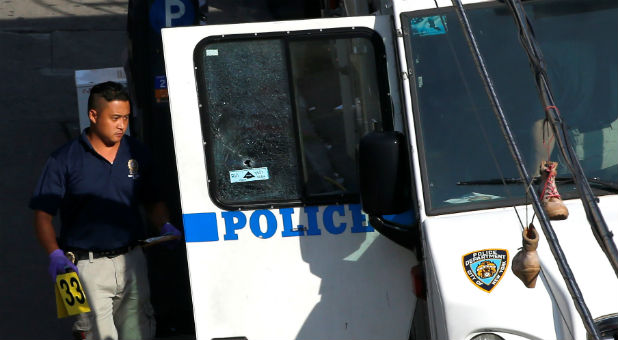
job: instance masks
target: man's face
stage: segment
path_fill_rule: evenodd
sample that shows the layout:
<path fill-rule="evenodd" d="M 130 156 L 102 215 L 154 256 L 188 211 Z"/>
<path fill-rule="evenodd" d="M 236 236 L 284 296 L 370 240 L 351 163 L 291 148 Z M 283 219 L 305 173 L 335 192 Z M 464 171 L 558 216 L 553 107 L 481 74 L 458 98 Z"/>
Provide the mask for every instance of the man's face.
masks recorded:
<path fill-rule="evenodd" d="M 128 101 L 116 100 L 108 102 L 104 98 L 98 97 L 96 103 L 96 108 L 89 111 L 89 117 L 91 124 L 91 131 L 104 142 L 108 146 L 112 146 L 120 142 L 125 132 L 128 127 L 130 111 L 130 105 Z"/>

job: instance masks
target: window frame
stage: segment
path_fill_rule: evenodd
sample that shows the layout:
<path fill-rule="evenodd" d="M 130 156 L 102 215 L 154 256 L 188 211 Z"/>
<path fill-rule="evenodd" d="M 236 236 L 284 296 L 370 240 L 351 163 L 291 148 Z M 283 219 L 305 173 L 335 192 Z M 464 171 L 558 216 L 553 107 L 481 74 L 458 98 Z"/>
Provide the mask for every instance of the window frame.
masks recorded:
<path fill-rule="evenodd" d="M 523 203 L 524 199 L 514 198 L 508 198 L 504 200 L 496 201 L 477 202 L 470 204 L 454 205 L 450 207 L 433 207 L 430 191 L 429 176 L 427 168 L 427 162 L 426 147 L 424 142 L 423 131 L 421 122 L 416 68 L 414 66 L 414 49 L 411 45 L 411 29 L 409 25 L 412 18 L 424 16 L 441 16 L 455 11 L 454 7 L 441 7 L 422 10 L 406 12 L 402 12 L 400 15 L 402 26 L 406 63 L 410 65 L 409 70 L 410 91 L 412 108 L 414 113 L 412 118 L 416 127 L 416 142 L 418 146 L 419 162 L 419 166 L 421 174 L 421 179 L 422 193 L 425 204 L 425 211 L 428 216 L 434 216 L 461 212 L 481 210 L 492 208 L 509 207 L 515 204 Z M 475 3 L 464 6 L 467 10 L 481 8 L 499 7 L 500 3 L 490 2 L 488 3 Z M 457 21 L 454 25 L 460 25 Z"/>
<path fill-rule="evenodd" d="M 371 42 L 374 52 L 374 57 L 382 123 L 384 130 L 393 130 L 393 111 L 389 86 L 385 47 L 381 36 L 375 30 L 365 27 L 347 27 L 343 28 L 318 29 L 291 31 L 282 31 L 262 33 L 250 33 L 227 35 L 215 35 L 204 38 L 196 46 L 193 53 L 194 70 L 202 135 L 203 135 L 203 150 L 205 157 L 206 173 L 209 197 L 213 203 L 221 209 L 230 210 L 248 210 L 335 204 L 360 204 L 360 193 L 329 195 L 324 195 L 309 197 L 306 192 L 306 187 L 303 182 L 304 173 L 303 160 L 304 156 L 301 150 L 302 140 L 296 103 L 296 94 L 294 88 L 289 46 L 290 42 L 313 40 L 326 40 L 364 38 Z M 270 200 L 257 200 L 245 202 L 222 202 L 217 195 L 217 183 L 213 150 L 211 147 L 213 138 L 209 131 L 211 123 L 207 108 L 208 94 L 206 90 L 206 82 L 202 64 L 200 60 L 207 46 L 214 43 L 251 41 L 263 39 L 280 39 L 284 46 L 284 54 L 288 84 L 293 130 L 296 153 L 296 163 L 299 170 L 296 186 L 300 199 Z"/>

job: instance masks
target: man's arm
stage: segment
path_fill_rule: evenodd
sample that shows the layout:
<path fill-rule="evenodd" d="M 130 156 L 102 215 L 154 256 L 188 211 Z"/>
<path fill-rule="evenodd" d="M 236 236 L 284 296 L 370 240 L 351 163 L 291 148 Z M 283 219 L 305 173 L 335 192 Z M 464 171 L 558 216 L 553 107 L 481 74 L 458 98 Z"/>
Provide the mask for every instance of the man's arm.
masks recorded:
<path fill-rule="evenodd" d="M 53 281 L 56 282 L 56 276 L 71 270 L 77 273 L 78 269 L 74 263 L 65 256 L 64 252 L 60 249 L 56 240 L 56 234 L 52 222 L 53 216 L 50 214 L 40 210 L 35 210 L 34 220 L 36 235 L 39 242 L 48 253 L 50 261 L 48 271 Z"/>
<path fill-rule="evenodd" d="M 157 203 L 148 204 L 145 206 L 148 219 L 151 224 L 157 228 L 156 231 L 160 232 L 162 227 L 165 223 L 169 222 L 169 212 L 164 202 L 155 202 Z"/>
<path fill-rule="evenodd" d="M 56 240 L 56 234 L 52 222 L 53 216 L 50 214 L 40 210 L 35 210 L 34 215 L 34 221 L 36 236 L 39 242 L 47 252 L 49 254 L 59 248 L 58 244 Z"/>
<path fill-rule="evenodd" d="M 157 202 L 152 204 L 146 205 L 146 210 L 150 223 L 157 228 L 157 233 L 162 236 L 174 236 L 177 241 L 167 242 L 169 248 L 171 249 L 176 247 L 179 239 L 182 239 L 182 233 L 174 225 L 169 222 L 169 212 L 165 203 L 161 202 Z"/>

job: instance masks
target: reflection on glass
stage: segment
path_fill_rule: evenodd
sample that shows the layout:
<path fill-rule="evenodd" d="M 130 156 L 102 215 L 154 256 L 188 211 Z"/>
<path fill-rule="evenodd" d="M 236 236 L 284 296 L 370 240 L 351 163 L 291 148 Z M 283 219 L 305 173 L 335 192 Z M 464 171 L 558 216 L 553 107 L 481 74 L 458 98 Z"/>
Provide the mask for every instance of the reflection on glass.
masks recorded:
<path fill-rule="evenodd" d="M 372 120 L 381 121 L 381 116 L 373 46 L 368 39 L 354 38 L 352 39 L 334 39 L 290 42 L 290 53 L 295 90 L 295 102 L 301 136 L 301 149 L 306 194 L 311 197 L 338 194 L 358 194 L 358 179 L 356 171 L 356 147 L 359 139 L 370 130 Z"/>
<path fill-rule="evenodd" d="M 410 51 L 409 62 L 414 68 L 414 80 L 420 143 L 424 157 L 423 172 L 429 206 L 434 212 L 477 209 L 480 203 L 494 202 L 497 207 L 524 197 L 523 185 L 456 185 L 461 181 L 472 181 L 519 177 L 518 173 L 475 67 L 455 13 L 450 11 L 436 16 L 409 18 L 410 32 L 414 33 L 420 18 L 441 19 L 443 29 L 440 34 L 409 34 Z M 546 61 L 550 80 L 556 102 L 568 128 L 585 173 L 590 177 L 616 182 L 618 178 L 618 133 L 616 122 L 618 115 L 617 94 L 618 32 L 615 27 L 615 19 L 618 15 L 618 4 L 613 1 L 586 2 L 566 0 L 525 3 Z M 556 147 L 550 147 L 551 136 L 541 132 L 544 115 L 527 58 L 519 42 L 516 28 L 508 10 L 502 5 L 472 9 L 468 11 L 473 29 L 502 105 L 530 174 L 537 177 L 540 160 L 550 158 L 561 163 L 558 176 L 570 176 Z M 574 197 L 574 185 L 560 186 L 560 192 L 565 198 Z"/>
<path fill-rule="evenodd" d="M 224 204 L 299 199 L 297 158 L 288 74 L 286 68 L 284 44 L 276 39 L 237 42 L 233 41 L 209 44 L 200 51 L 200 74 L 204 85 L 200 92 L 205 98 L 204 102 L 203 127 L 209 153 L 210 177 L 215 200 Z M 254 169 L 261 169 L 258 174 Z"/>

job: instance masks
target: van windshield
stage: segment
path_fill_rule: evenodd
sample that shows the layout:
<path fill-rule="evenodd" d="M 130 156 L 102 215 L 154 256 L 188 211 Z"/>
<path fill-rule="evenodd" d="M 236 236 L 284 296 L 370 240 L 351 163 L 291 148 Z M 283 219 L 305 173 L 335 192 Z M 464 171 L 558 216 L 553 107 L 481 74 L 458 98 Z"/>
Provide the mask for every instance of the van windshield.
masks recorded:
<path fill-rule="evenodd" d="M 475 66 L 454 10 L 445 9 L 425 12 L 405 13 L 402 17 L 406 30 L 408 65 L 412 65 L 411 84 L 426 203 L 429 214 L 433 214 L 521 204 L 525 202 L 525 187 L 519 180 L 519 175 Z M 604 183 L 616 184 L 618 177 L 618 71 L 618 32 L 615 21 L 618 16 L 618 2 L 605 0 L 590 2 L 567 0 L 525 2 L 527 12 L 544 56 L 554 97 L 584 171 L 589 178 L 596 178 L 598 183 L 590 183 L 599 195 L 613 192 Z M 558 162 L 558 189 L 564 200 L 578 195 L 569 173 L 550 132 L 544 131 L 544 114 L 527 57 L 519 42 L 518 31 L 508 9 L 503 5 L 482 5 L 469 8 L 467 13 L 489 72 L 529 174 L 538 177 L 540 161 L 547 159 Z"/>

